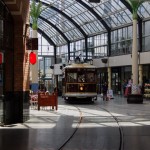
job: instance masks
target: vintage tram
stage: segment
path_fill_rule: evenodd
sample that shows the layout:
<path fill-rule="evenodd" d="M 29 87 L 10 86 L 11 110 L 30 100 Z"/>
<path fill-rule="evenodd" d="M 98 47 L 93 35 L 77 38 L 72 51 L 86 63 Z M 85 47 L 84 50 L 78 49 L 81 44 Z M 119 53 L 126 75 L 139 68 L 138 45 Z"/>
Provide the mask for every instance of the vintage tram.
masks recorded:
<path fill-rule="evenodd" d="M 63 92 L 63 96 L 65 100 L 80 99 L 80 100 L 83 99 L 90 100 L 94 102 L 96 99 L 97 101 L 97 71 L 96 66 L 92 65 L 88 63 L 73 63 L 63 68 L 63 84 L 62 88 Z"/>

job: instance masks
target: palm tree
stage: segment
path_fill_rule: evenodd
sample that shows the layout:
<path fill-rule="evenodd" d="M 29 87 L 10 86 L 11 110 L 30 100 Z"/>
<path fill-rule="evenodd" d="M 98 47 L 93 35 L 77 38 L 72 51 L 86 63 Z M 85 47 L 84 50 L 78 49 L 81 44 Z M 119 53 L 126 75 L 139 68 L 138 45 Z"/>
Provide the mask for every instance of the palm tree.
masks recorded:
<path fill-rule="evenodd" d="M 32 27 L 33 31 L 32 34 L 32 38 L 38 38 L 37 30 L 38 28 L 38 19 L 40 15 L 47 7 L 42 7 L 42 3 L 40 2 L 36 3 L 35 0 L 32 0 L 32 3 L 30 5 L 30 16 L 32 19 Z M 36 92 L 37 90 L 38 92 L 38 85 L 39 87 L 38 82 L 38 62 L 36 64 L 32 65 L 31 64 L 32 79 L 32 86 L 31 84 L 32 91 Z M 34 52 L 36 55 L 36 59 L 38 60 L 38 51 L 36 50 L 34 50 Z"/>
<path fill-rule="evenodd" d="M 36 0 L 32 0 L 32 2 L 30 6 L 30 15 L 32 19 L 33 24 L 32 22 L 32 28 L 33 30 L 37 30 L 38 29 L 38 25 L 37 22 L 39 17 L 43 10 L 46 10 L 42 8 L 42 4 L 40 1 L 37 5 L 35 1 Z"/>
<path fill-rule="evenodd" d="M 132 9 L 133 25 L 133 36 L 132 51 L 132 73 L 133 81 L 132 90 L 132 94 L 137 94 L 138 92 L 138 87 L 137 89 L 138 85 L 138 56 L 137 41 L 137 24 L 138 14 L 137 14 L 139 6 L 144 2 L 149 0 L 125 0 L 128 2 Z"/>

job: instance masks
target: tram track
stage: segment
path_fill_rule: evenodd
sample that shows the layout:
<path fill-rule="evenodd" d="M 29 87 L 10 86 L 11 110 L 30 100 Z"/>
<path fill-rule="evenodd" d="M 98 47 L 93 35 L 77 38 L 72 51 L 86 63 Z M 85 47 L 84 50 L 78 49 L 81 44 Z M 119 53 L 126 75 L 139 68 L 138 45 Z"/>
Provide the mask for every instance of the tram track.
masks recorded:
<path fill-rule="evenodd" d="M 98 107 L 101 109 L 109 113 L 115 120 L 118 126 L 119 130 L 120 137 L 120 141 L 119 150 L 123 150 L 123 140 L 124 142 L 123 137 L 123 131 L 119 123 L 118 118 L 111 113 L 111 112 L 106 109 L 102 107 Z"/>
<path fill-rule="evenodd" d="M 149 134 L 147 131 L 149 127 L 149 118 L 144 118 L 142 121 L 140 117 L 135 120 L 137 124 L 129 126 L 134 121 L 133 118 L 128 118 L 128 113 L 135 115 L 137 111 L 131 110 L 131 106 L 127 111 L 122 110 L 122 107 L 115 109 L 116 103 L 113 106 L 110 100 L 109 102 L 98 101 L 94 104 L 73 104 L 65 105 L 64 101 L 60 101 L 59 109 L 56 111 L 50 110 L 52 109 L 46 108 L 42 109 L 41 111 L 33 110 L 31 114 L 31 120 L 25 123 L 17 125 L 15 124 L 11 126 L 3 126 L 9 129 L 11 128 L 14 130 L 10 131 L 15 135 L 14 129 L 18 129 L 20 133 L 20 138 L 23 133 L 23 137 L 29 134 L 30 135 L 35 138 L 31 146 L 31 143 L 29 143 L 28 147 L 32 146 L 36 149 L 41 149 L 70 150 L 76 150 L 80 149 L 93 150 L 93 149 L 98 150 L 109 150 L 140 149 L 140 145 L 144 145 L 145 142 L 143 138 L 149 139 Z M 3 134 L 5 138 L 5 130 L 1 130 L 2 136 Z M 143 104 L 141 108 L 145 108 Z M 133 145 L 135 141 L 137 145 Z M 126 124 L 126 119 L 129 119 Z M 25 130 L 19 130 L 24 128 Z M 43 141 L 43 137 L 45 138 Z"/>
<path fill-rule="evenodd" d="M 79 128 L 82 123 L 83 117 L 84 117 L 80 108 L 76 106 L 73 106 L 77 108 L 80 114 L 80 118 L 78 123 L 74 131 L 70 136 L 58 149 L 59 150 L 63 150 L 67 144 L 68 143 L 70 142 L 75 135 Z M 101 109 L 109 114 L 110 114 L 110 117 L 111 115 L 117 124 L 119 129 L 120 140 L 119 145 L 119 149 L 117 150 L 123 150 L 123 131 L 119 123 L 118 118 L 111 113 L 111 112 L 106 109 L 105 108 L 96 106 L 96 107 Z"/>
<path fill-rule="evenodd" d="M 79 128 L 79 127 L 82 122 L 83 117 L 82 114 L 81 110 L 77 107 L 76 107 L 78 110 L 80 114 L 79 122 L 78 123 L 74 131 L 68 139 L 57 149 L 59 150 L 63 150 L 63 149 L 67 143 L 71 140 Z M 74 107 L 75 107 L 75 106 L 74 105 Z"/>

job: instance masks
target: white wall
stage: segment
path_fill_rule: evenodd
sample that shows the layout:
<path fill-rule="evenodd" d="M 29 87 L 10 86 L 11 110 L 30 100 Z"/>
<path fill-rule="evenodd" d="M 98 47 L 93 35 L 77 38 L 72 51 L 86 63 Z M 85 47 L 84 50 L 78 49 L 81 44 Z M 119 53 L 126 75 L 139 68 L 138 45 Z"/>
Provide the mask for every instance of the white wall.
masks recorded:
<path fill-rule="evenodd" d="M 97 59 L 93 59 L 93 65 L 94 65 L 100 68 L 111 66 L 110 67 L 124 66 L 128 66 L 131 65 L 131 58 L 132 60 L 131 54 L 126 55 L 118 56 L 110 57 L 108 58 L 108 62 L 106 64 L 102 63 L 101 59 L 103 58 Z M 141 52 L 139 58 L 140 56 L 140 64 L 150 64 L 150 52 Z"/>

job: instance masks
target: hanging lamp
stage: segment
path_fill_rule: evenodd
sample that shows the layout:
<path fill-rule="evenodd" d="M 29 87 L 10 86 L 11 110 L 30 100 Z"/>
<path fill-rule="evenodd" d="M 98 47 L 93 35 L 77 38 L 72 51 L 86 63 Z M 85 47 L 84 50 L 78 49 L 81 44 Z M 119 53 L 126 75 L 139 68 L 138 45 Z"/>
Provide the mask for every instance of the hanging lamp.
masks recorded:
<path fill-rule="evenodd" d="M 29 55 L 29 60 L 32 65 L 34 65 L 36 62 L 36 54 L 33 52 L 32 51 Z"/>

